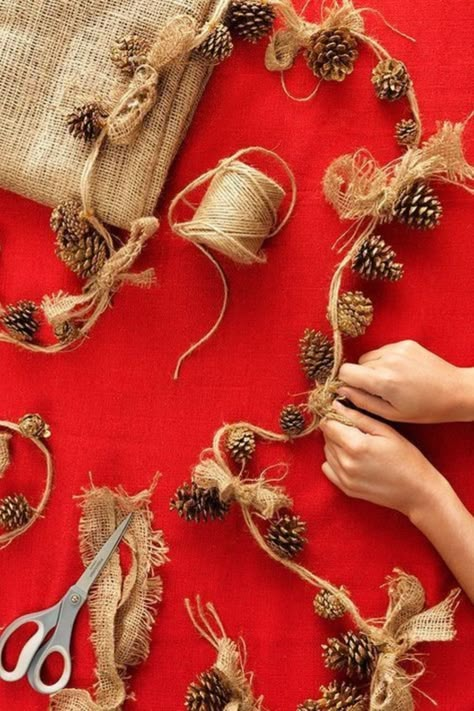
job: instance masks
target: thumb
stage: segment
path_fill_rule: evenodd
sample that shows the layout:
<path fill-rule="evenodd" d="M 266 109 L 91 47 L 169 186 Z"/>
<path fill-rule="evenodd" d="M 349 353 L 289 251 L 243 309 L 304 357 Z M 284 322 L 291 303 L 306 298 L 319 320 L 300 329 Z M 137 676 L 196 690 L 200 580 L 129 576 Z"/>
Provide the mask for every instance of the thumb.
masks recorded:
<path fill-rule="evenodd" d="M 358 429 L 367 434 L 382 436 L 386 436 L 393 431 L 391 427 L 357 410 L 345 407 L 340 401 L 335 401 L 333 407 L 335 411 L 343 415 L 355 425 Z"/>

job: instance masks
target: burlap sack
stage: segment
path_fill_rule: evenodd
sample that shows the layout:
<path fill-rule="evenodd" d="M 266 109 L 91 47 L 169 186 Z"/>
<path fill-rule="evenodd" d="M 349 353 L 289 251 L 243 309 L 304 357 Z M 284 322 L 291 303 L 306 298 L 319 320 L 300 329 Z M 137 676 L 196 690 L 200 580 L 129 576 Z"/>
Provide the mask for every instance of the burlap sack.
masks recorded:
<path fill-rule="evenodd" d="M 64 120 L 74 107 L 97 97 L 108 96 L 117 84 L 117 70 L 110 60 L 110 47 L 114 40 L 131 32 L 136 32 L 152 41 L 161 27 L 175 15 L 190 14 L 201 24 L 214 6 L 213 0 L 0 0 L 0 186 L 50 206 L 55 206 L 63 200 L 79 194 L 80 176 L 91 148 L 69 135 Z M 93 180 L 93 206 L 102 220 L 114 226 L 128 228 L 133 220 L 153 212 L 169 168 L 183 138 L 211 71 L 210 65 L 200 59 L 188 58 L 171 63 L 160 75 L 158 102 L 146 118 L 134 144 L 127 146 L 107 145 L 102 149 Z"/>

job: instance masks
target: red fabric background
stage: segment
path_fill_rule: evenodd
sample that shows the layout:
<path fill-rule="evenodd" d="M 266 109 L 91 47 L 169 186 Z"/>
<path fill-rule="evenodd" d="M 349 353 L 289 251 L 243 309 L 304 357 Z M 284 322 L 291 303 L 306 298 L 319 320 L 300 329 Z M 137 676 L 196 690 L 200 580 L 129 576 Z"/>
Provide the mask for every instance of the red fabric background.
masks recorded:
<path fill-rule="evenodd" d="M 295 169 L 299 203 L 289 226 L 269 245 L 267 265 L 244 268 L 225 263 L 232 290 L 229 311 L 217 336 L 185 365 L 180 382 L 170 379 L 177 356 L 206 329 L 216 315 L 221 294 L 213 269 L 192 246 L 173 236 L 165 223 L 139 264 L 156 266 L 159 285 L 149 292 L 125 287 L 83 348 L 53 357 L 24 353 L 4 344 L 0 345 L 1 417 L 14 420 L 27 411 L 40 411 L 51 424 L 57 483 L 46 518 L 1 554 L 0 623 L 54 603 L 81 571 L 77 542 L 78 507 L 74 501 L 92 470 L 96 484 L 119 485 L 133 493 L 148 486 L 156 469 L 164 473 L 153 501 L 157 524 L 165 529 L 172 560 L 163 570 L 165 597 L 154 632 L 151 656 L 132 678 L 139 711 L 174 711 L 181 708 L 188 682 L 213 662 L 213 651 L 197 636 L 186 615 L 182 599 L 198 592 L 216 604 L 229 634 L 246 638 L 249 670 L 255 671 L 255 688 L 272 711 L 290 711 L 332 677 L 321 660 L 320 645 L 326 636 L 344 627 L 315 619 L 312 609 L 313 590 L 263 555 L 247 534 L 237 509 L 224 522 L 198 526 L 186 524 L 168 511 L 169 497 L 184 479 L 220 423 L 242 418 L 275 427 L 280 406 L 307 387 L 296 360 L 297 340 L 306 326 L 324 327 L 327 291 L 336 256 L 330 247 L 343 228 L 334 212 L 324 201 L 320 186 L 323 172 L 333 157 L 366 145 L 383 163 L 398 155 L 392 136 L 394 122 L 406 113 L 406 105 L 387 106 L 376 101 L 369 80 L 374 57 L 364 48 L 354 74 L 342 85 L 323 85 L 316 100 L 301 104 L 290 101 L 281 90 L 278 75 L 270 75 L 263 67 L 264 46 L 238 46 L 232 59 L 216 71 L 167 186 L 162 208 L 183 185 L 237 149 L 254 144 L 276 149 Z M 385 577 L 396 565 L 421 577 L 432 605 L 444 597 L 455 582 L 433 549 L 402 515 L 342 496 L 321 474 L 322 448 L 319 435 L 289 447 L 264 445 L 253 470 L 281 460 L 291 463 L 287 484 L 299 513 L 310 523 L 310 544 L 303 560 L 312 569 L 336 583 L 345 583 L 367 616 L 383 616 L 386 605 Z M 377 304 L 374 323 L 367 336 L 348 345 L 349 358 L 389 341 L 412 337 L 459 365 L 473 365 L 472 286 L 473 199 L 459 188 L 440 186 L 445 213 L 441 227 L 428 235 L 393 227 L 383 230 L 407 267 L 402 283 L 365 287 Z M 472 108 L 472 28 L 474 5 L 456 0 L 448 4 L 432 0 L 421 5 L 405 0 L 379 0 L 372 4 L 394 23 L 418 39 L 415 45 L 393 34 L 371 15 L 367 24 L 394 54 L 407 60 L 417 88 L 427 134 L 439 119 L 463 120 Z M 1 252 L 0 291 L 2 303 L 22 298 L 39 299 L 44 293 L 77 285 L 55 257 L 48 210 L 11 194 L 1 193 L 0 228 Z M 457 615 L 458 637 L 454 643 L 425 646 L 427 673 L 417 686 L 438 701 L 440 710 L 472 711 L 474 707 L 472 664 L 474 613 L 464 596 Z M 449 479 L 468 506 L 474 506 L 472 424 L 402 428 Z M 37 454 L 20 442 L 15 463 L 0 486 L 1 494 L 21 489 L 33 499 L 39 494 L 43 469 Z M 75 630 L 73 684 L 89 686 L 94 675 L 86 611 Z M 1 709 L 47 709 L 47 702 L 22 683 L 0 685 Z M 288 79 L 293 91 L 303 93 L 313 85 L 309 73 L 301 63 Z M 415 694 L 419 710 L 433 708 L 423 696 Z"/>

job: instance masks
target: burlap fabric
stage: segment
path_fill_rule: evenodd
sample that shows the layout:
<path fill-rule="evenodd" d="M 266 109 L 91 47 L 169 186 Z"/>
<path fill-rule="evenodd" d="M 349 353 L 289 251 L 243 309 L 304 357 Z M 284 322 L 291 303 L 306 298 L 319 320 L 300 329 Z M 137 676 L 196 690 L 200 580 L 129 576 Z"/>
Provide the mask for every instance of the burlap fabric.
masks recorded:
<path fill-rule="evenodd" d="M 188 14 L 196 19 L 198 25 L 206 19 L 214 4 L 214 0 L 87 0 L 81 3 L 70 0 L 0 0 L 0 156 L 0 186 L 50 206 L 79 194 L 80 179 L 90 148 L 73 138 L 66 129 L 65 116 L 76 106 L 98 97 L 108 97 L 116 90 L 118 77 L 110 58 L 110 47 L 115 39 L 135 31 L 153 42 L 159 31 L 173 16 Z M 185 57 L 175 61 L 161 72 L 158 89 L 159 99 L 142 125 L 132 145 L 107 145 L 103 147 L 93 179 L 93 207 L 104 222 L 128 229 L 135 219 L 152 214 L 171 163 L 179 147 L 211 71 L 210 65 L 199 59 Z"/>
<path fill-rule="evenodd" d="M 10 464 L 10 453 L 9 444 L 11 437 L 11 433 L 1 432 L 0 435 L 0 478 L 3 477 Z"/>

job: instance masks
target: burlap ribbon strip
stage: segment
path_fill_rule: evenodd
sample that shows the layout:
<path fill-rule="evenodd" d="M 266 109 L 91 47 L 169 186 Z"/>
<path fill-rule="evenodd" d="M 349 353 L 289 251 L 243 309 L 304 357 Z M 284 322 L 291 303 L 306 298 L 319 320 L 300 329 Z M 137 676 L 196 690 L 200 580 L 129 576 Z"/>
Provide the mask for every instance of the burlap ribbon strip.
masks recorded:
<path fill-rule="evenodd" d="M 10 433 L 4 432 L 0 432 L 0 478 L 3 477 L 10 464 L 10 448 L 9 444 L 12 436 Z"/>

